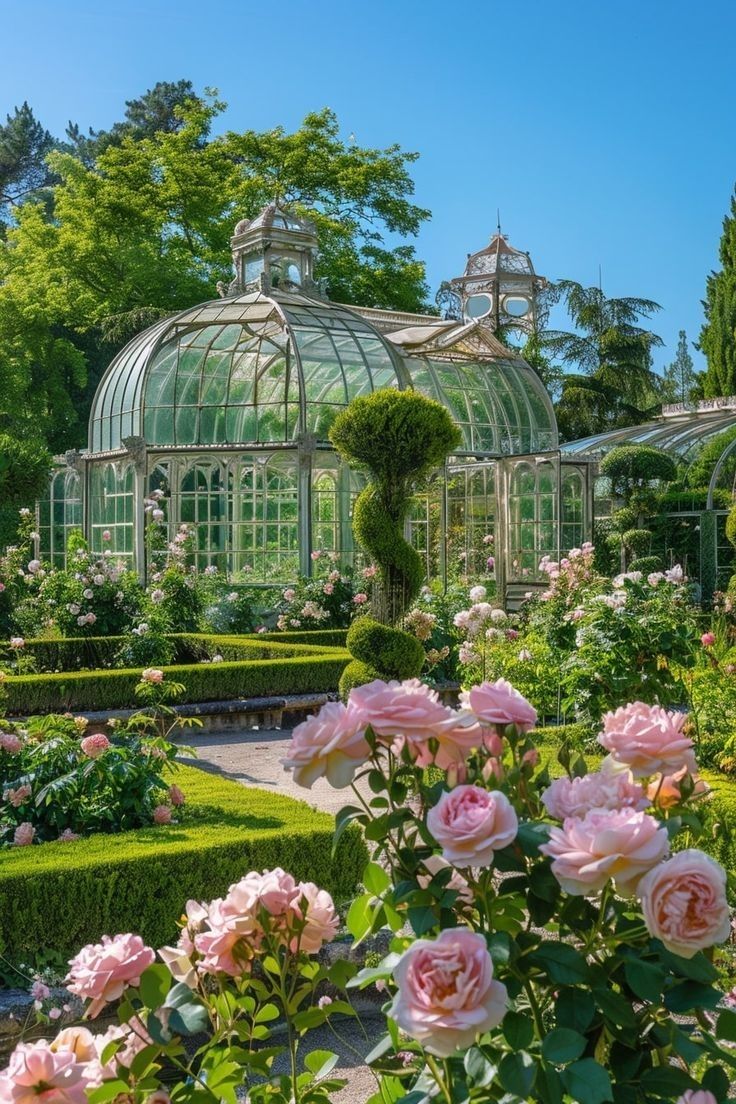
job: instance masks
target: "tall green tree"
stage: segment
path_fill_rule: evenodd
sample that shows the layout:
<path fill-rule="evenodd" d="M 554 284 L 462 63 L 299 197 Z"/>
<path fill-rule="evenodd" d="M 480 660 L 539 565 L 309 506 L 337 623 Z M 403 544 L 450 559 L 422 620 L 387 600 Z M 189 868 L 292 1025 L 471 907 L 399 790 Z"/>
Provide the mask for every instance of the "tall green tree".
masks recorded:
<path fill-rule="evenodd" d="M 20 108 L 16 106 L 13 113 L 7 115 L 5 123 L 0 126 L 0 223 L 10 221 L 13 209 L 20 203 L 39 196 L 40 191 L 51 183 L 52 177 L 45 158 L 55 145 L 55 140 L 36 118 L 28 103 L 24 102 Z"/>
<path fill-rule="evenodd" d="M 667 403 L 683 403 L 691 400 L 698 387 L 698 374 L 694 367 L 694 363 L 689 351 L 686 331 L 680 330 L 675 358 L 664 370 L 661 386 L 662 402 Z"/>
<path fill-rule="evenodd" d="M 392 145 L 385 150 L 364 148 L 341 139 L 336 117 L 329 110 L 307 116 L 298 131 L 228 133 L 211 138 L 212 125 L 224 105 L 194 96 L 172 106 L 177 123 L 149 133 L 129 132 L 106 144 L 91 162 L 68 150 L 56 150 L 47 159 L 55 176 L 53 218 L 44 205 L 29 202 L 18 207 L 5 243 L 0 245 L 0 372 L 8 383 L 0 395 L 0 431 L 26 419 L 49 426 L 49 445 L 56 451 L 84 442 L 89 403 L 100 374 L 117 348 L 154 319 L 212 297 L 217 280 L 230 278 L 230 239 L 236 219 L 255 215 L 263 204 L 277 197 L 316 221 L 322 250 L 318 275 L 325 277 L 332 299 L 411 310 L 422 307 L 427 293 L 423 266 L 407 241 L 390 250 L 385 238 L 411 238 L 429 213 L 412 203 L 413 185 L 409 168 L 415 157 Z"/>
<path fill-rule="evenodd" d="M 736 394 L 736 193 L 730 200 L 730 212 L 725 216 L 719 250 L 720 270 L 711 273 L 706 280 L 706 298 L 703 304 L 706 321 L 701 330 L 699 345 L 707 359 L 707 368 L 703 378 L 703 390 L 706 398 Z"/>
<path fill-rule="evenodd" d="M 570 331 L 546 331 L 542 337 L 543 348 L 566 368 L 575 368 L 563 374 L 557 410 L 558 423 L 563 440 L 589 435 L 614 426 L 634 424 L 655 412 L 658 406 L 658 378 L 653 370 L 651 350 L 662 343 L 660 336 L 638 323 L 661 309 L 655 301 L 637 297 L 607 298 L 600 287 L 584 287 L 575 281 L 563 280 L 557 283 L 557 290 L 566 307 L 574 328 Z"/>

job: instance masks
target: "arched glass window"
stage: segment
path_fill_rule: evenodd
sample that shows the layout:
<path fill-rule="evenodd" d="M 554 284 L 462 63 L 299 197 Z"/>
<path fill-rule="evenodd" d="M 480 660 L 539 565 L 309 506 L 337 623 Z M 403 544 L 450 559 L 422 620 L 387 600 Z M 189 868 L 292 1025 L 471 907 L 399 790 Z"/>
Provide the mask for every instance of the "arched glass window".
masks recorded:
<path fill-rule="evenodd" d="M 556 482 L 554 466 L 550 462 L 533 463 L 525 461 L 517 464 L 512 473 L 509 494 L 509 508 L 510 526 L 509 541 L 510 561 L 506 568 L 509 581 L 523 582 L 539 578 L 539 562 L 543 555 L 557 556 L 556 509 Z"/>
<path fill-rule="evenodd" d="M 83 525 L 82 490 L 81 478 L 77 471 L 69 469 L 63 469 L 56 472 L 51 479 L 48 493 L 38 503 L 38 529 L 40 537 L 39 545 L 41 557 L 50 561 L 55 567 L 64 568 L 66 560 L 66 540 L 73 529 L 81 530 Z"/>
<path fill-rule="evenodd" d="M 227 569 L 228 524 L 229 518 L 229 480 L 223 465 L 216 461 L 199 460 L 182 473 L 179 483 L 179 521 L 195 528 L 194 561 L 200 571 L 212 564 L 224 573 Z"/>
<path fill-rule="evenodd" d="M 577 471 L 569 471 L 564 475 L 562 480 L 561 529 L 560 534 L 562 550 L 566 552 L 575 547 L 580 547 L 584 538 L 584 496 L 583 479 L 581 473 Z"/>
<path fill-rule="evenodd" d="M 230 565 L 231 576 L 237 581 L 269 582 L 278 581 L 293 581 L 298 576 L 298 488 L 296 464 L 292 458 L 272 457 L 241 457 L 233 467 L 232 483 Z"/>
<path fill-rule="evenodd" d="M 332 552 L 339 551 L 340 546 L 337 483 L 337 472 L 318 471 L 313 474 L 312 487 L 312 544 L 314 549 Z"/>
<path fill-rule="evenodd" d="M 109 462 L 93 465 L 90 478 L 90 522 L 89 541 L 91 550 L 98 553 L 109 551 L 118 559 L 123 560 L 128 568 L 134 568 L 134 516 L 135 472 L 132 463 Z"/>
<path fill-rule="evenodd" d="M 476 463 L 466 467 L 449 469 L 447 479 L 447 518 L 446 553 L 448 574 L 451 578 L 456 575 L 481 578 L 489 575 L 488 557 L 495 554 L 494 546 L 496 526 L 495 463 Z"/>

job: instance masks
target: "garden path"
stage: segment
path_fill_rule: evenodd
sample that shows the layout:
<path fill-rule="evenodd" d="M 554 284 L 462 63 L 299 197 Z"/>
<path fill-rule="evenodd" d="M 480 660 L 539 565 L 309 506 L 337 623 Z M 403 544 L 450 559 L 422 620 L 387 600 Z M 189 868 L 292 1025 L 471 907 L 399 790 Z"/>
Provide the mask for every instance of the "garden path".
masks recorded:
<path fill-rule="evenodd" d="M 310 790 L 297 786 L 288 772 L 284 770 L 279 760 L 285 756 L 290 737 L 290 730 L 250 730 L 234 732 L 198 733 L 192 736 L 182 735 L 181 741 L 195 749 L 197 754 L 196 765 L 234 779 L 243 784 L 269 789 L 303 800 L 323 811 L 335 814 L 346 802 L 346 792 L 333 789 L 324 779 L 318 780 Z M 327 1026 L 310 1034 L 309 1049 L 329 1049 L 340 1056 L 333 1075 L 347 1079 L 345 1088 L 333 1098 L 335 1104 L 363 1104 L 376 1090 L 375 1078 L 361 1060 L 384 1034 L 384 1021 L 380 1015 L 361 1013 L 361 1024 L 346 1019 L 336 1024 L 339 1039 Z"/>

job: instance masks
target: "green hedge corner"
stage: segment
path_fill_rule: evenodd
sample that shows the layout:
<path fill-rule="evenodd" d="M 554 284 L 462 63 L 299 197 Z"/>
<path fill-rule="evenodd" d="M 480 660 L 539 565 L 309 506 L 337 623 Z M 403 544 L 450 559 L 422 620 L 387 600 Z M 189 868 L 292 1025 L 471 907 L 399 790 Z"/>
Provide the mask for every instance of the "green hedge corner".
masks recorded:
<path fill-rule="evenodd" d="M 247 787 L 195 767 L 182 767 L 172 776 L 187 796 L 182 823 L 111 835 L 98 834 L 73 843 L 52 843 L 0 852 L 0 947 L 9 959 L 31 961 L 41 948 L 68 956 L 104 935 L 133 930 L 156 948 L 177 939 L 177 922 L 188 899 L 209 900 L 224 894 L 229 886 L 250 871 L 280 866 L 300 880 L 310 880 L 330 891 L 337 903 L 348 902 L 353 897 L 368 855 L 359 830 L 345 832 L 333 857 L 334 817 L 277 792 Z"/>

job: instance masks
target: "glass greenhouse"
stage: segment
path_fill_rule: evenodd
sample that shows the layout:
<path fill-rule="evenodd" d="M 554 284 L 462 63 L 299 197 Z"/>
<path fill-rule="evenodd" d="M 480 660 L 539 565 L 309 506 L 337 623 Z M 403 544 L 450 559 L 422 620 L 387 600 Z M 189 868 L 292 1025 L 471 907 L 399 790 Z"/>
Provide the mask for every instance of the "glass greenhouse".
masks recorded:
<path fill-rule="evenodd" d="M 471 281 L 460 319 L 447 319 L 329 303 L 311 275 L 317 240 L 310 224 L 271 204 L 254 221 L 238 223 L 233 241 L 234 279 L 216 299 L 162 320 L 135 337 L 113 360 L 99 384 L 91 412 L 88 450 L 68 453 L 53 478 L 48 499 L 40 504 L 41 553 L 63 564 L 68 531 L 82 527 L 93 550 L 108 548 L 143 574 L 146 568 L 144 499 L 160 488 L 171 535 L 182 522 L 196 527 L 198 566 L 215 565 L 235 582 L 279 583 L 310 572 L 312 550 L 337 552 L 344 563 L 353 560 L 352 505 L 362 479 L 339 461 L 327 438 L 332 419 L 354 398 L 384 387 L 415 388 L 445 404 L 462 431 L 462 446 L 413 504 L 408 535 L 426 558 L 429 578 L 483 574 L 492 552 L 501 593 L 526 590 L 538 581 L 538 559 L 577 546 L 589 536 L 592 520 L 587 460 L 561 456 L 551 400 L 535 371 L 494 335 L 493 318 L 472 317 L 477 286 Z M 533 298 L 539 279 L 531 273 L 526 287 L 514 282 L 513 295 Z"/>
<path fill-rule="evenodd" d="M 656 529 L 657 545 L 655 549 L 668 563 L 681 562 L 690 576 L 700 582 L 703 599 L 709 600 L 715 591 L 724 589 L 735 568 L 734 549 L 725 537 L 725 522 L 736 491 L 736 397 L 708 400 L 695 404 L 677 404 L 663 407 L 662 417 L 646 424 L 609 431 L 564 445 L 564 454 L 569 457 L 587 458 L 593 463 L 617 445 L 634 444 L 648 445 L 670 453 L 678 465 L 678 480 L 662 499 L 663 511 Z M 600 478 L 595 482 L 595 516 L 601 522 L 610 515 L 612 506 L 607 480 Z"/>

